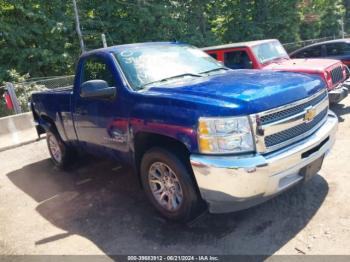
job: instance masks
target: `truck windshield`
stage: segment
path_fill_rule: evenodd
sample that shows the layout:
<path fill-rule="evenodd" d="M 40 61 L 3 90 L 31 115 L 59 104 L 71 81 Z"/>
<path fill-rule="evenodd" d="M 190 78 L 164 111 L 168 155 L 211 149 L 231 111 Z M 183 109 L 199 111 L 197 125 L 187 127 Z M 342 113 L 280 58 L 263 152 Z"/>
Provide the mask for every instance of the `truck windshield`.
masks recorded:
<path fill-rule="evenodd" d="M 225 69 L 220 63 L 202 51 L 192 46 L 176 44 L 170 45 L 150 45 L 131 47 L 125 50 L 119 52 L 115 52 L 114 54 L 120 65 L 131 86 L 136 90 L 142 89 L 144 87 L 151 84 L 161 83 L 167 81 L 175 81 L 182 78 L 188 78 L 201 77 L 206 73 L 218 71 L 219 72 L 221 68 Z"/>
<path fill-rule="evenodd" d="M 272 42 L 265 43 L 255 46 L 252 48 L 255 55 L 261 64 L 265 63 L 272 60 L 280 58 L 288 58 L 288 55 L 283 47 L 280 42 L 276 41 L 272 41 Z"/>

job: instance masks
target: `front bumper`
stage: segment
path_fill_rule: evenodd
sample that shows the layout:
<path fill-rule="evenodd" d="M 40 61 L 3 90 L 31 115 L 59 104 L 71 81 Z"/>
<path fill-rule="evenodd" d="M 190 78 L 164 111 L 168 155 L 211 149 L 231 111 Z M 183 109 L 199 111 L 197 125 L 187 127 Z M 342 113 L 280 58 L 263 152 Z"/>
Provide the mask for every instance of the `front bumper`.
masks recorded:
<path fill-rule="evenodd" d="M 348 89 L 350 89 L 350 76 L 348 79 L 343 82 L 342 86 Z"/>
<path fill-rule="evenodd" d="M 221 213 L 230 212 L 250 207 L 268 199 L 303 180 L 303 177 L 299 174 L 301 169 L 322 156 L 328 152 L 334 143 L 338 120 L 334 113 L 329 111 L 327 120 L 317 131 L 307 138 L 297 143 L 269 154 L 264 155 L 256 154 L 237 156 L 214 156 L 193 154 L 190 158 L 193 171 L 202 197 L 208 204 L 210 213 Z"/>
<path fill-rule="evenodd" d="M 329 99 L 330 103 L 334 103 L 332 104 L 338 103 L 342 100 L 348 96 L 348 88 L 350 87 L 350 83 L 349 80 L 347 80 L 338 87 L 334 89 L 329 92 Z"/>

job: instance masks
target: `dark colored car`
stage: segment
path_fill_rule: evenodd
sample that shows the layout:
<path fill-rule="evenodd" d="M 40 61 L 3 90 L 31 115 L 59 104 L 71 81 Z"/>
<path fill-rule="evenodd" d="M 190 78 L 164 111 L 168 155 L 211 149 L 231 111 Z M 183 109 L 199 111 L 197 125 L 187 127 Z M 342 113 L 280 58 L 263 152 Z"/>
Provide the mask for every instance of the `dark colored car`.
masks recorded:
<path fill-rule="evenodd" d="M 340 60 L 349 67 L 350 65 L 350 38 L 346 39 L 340 39 L 322 42 L 310 45 L 299 49 L 291 53 L 290 56 L 292 58 L 328 58 Z"/>

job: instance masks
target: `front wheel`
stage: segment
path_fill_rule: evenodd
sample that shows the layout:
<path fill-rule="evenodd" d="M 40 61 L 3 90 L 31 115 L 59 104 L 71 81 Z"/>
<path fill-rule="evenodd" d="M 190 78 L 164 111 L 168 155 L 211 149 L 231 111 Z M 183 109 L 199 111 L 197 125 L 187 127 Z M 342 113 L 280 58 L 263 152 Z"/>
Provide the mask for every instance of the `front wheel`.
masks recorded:
<path fill-rule="evenodd" d="M 141 178 L 144 189 L 148 198 L 160 213 L 168 219 L 186 222 L 194 218 L 201 210 L 203 206 L 202 200 L 197 192 L 193 177 L 189 169 L 176 155 L 162 148 L 153 148 L 145 153 L 142 159 L 141 166 Z"/>

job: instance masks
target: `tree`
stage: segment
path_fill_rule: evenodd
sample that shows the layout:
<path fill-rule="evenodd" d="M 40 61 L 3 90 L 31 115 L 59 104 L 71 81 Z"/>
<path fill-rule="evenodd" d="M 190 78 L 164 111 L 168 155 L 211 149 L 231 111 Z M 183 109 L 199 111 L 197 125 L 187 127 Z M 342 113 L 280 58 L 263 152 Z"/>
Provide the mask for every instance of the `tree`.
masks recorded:
<path fill-rule="evenodd" d="M 213 30 L 219 38 L 226 42 L 253 40 L 265 38 L 277 38 L 283 41 L 293 41 L 298 40 L 299 27 L 300 21 L 300 14 L 296 7 L 297 7 L 298 0 L 291 0 L 287 1 L 279 0 L 252 0 L 248 1 L 242 0 L 229 0 L 222 4 L 221 7 L 220 14 L 212 22 L 214 28 Z"/>
<path fill-rule="evenodd" d="M 19 0 L 8 1 L 0 0 L 0 23 L 2 26 L 1 30 L 0 51 L 0 79 L 5 79 L 10 76 L 6 73 L 9 69 L 15 69 L 23 74 L 28 73 L 32 76 L 37 76 L 58 75 L 72 72 L 75 59 L 78 51 L 76 43 L 77 41 L 74 32 L 74 22 L 71 15 L 71 6 L 64 1 L 54 0 L 50 1 L 30 0 L 23 1 Z"/>
<path fill-rule="evenodd" d="M 126 1 L 103 1 L 99 0 L 94 2 L 88 1 L 80 1 L 80 5 L 82 28 L 88 48 L 92 48 L 101 47 L 101 42 L 100 33 L 105 33 L 110 44 L 120 44 L 150 41 L 171 41 L 175 40 L 187 42 L 197 45 L 202 45 L 215 42 L 214 34 L 210 30 L 207 20 L 207 12 L 209 1 L 207 0 L 202 1 L 198 0 L 172 1 L 173 0 L 141 1 L 134 2 Z"/>
<path fill-rule="evenodd" d="M 277 38 L 282 42 L 293 42 L 301 40 L 326 36 L 339 36 L 340 25 L 339 21 L 341 17 L 345 17 L 346 31 L 350 28 L 350 0 L 219 0 L 97 0 L 93 1 L 85 0 L 77 0 L 81 18 L 82 30 L 87 49 L 102 48 L 101 33 L 105 33 L 109 45 L 151 41 L 171 41 L 176 40 L 199 46 L 207 46 L 224 43 L 269 38 Z M 74 70 L 74 64 L 80 53 L 80 49 L 75 27 L 72 2 L 55 0 L 48 1 L 40 0 L 0 0 L 0 83 L 9 78 L 9 70 L 15 69 L 20 75 L 28 73 L 33 77 L 68 74 L 72 74 Z"/>
<path fill-rule="evenodd" d="M 345 17 L 344 21 L 345 25 L 345 31 L 349 33 L 350 33 L 350 0 L 343 0 L 343 4 L 345 12 L 344 17 Z"/>
<path fill-rule="evenodd" d="M 337 0 L 329 1 L 325 0 L 321 8 L 321 13 L 322 13 L 320 21 L 321 21 L 320 30 L 320 37 L 335 36 L 339 36 L 340 34 L 341 28 L 340 21 L 344 14 L 344 7 L 341 0 Z"/>

